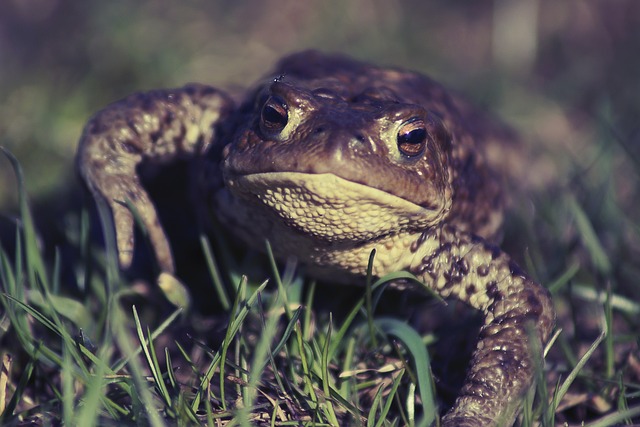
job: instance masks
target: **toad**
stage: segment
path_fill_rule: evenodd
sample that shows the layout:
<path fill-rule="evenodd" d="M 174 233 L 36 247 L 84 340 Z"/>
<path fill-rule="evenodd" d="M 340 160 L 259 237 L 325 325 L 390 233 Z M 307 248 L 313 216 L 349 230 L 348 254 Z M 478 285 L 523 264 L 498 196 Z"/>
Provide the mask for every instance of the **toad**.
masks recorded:
<path fill-rule="evenodd" d="M 248 244 L 261 247 L 268 238 L 277 257 L 296 256 L 315 277 L 330 281 L 356 281 L 367 273 L 369 254 L 376 249 L 372 273 L 377 277 L 400 270 L 411 272 L 441 296 L 459 299 L 481 312 L 485 318 L 463 387 L 452 409 L 443 417 L 443 426 L 512 425 L 523 397 L 533 382 L 534 370 L 552 330 L 555 316 L 548 291 L 529 277 L 496 243 L 503 217 L 504 196 L 503 172 L 508 166 L 502 153 L 518 151 L 514 136 L 509 130 L 426 76 L 400 69 L 379 67 L 336 55 L 304 52 L 284 58 L 269 77 L 258 83 L 237 108 L 229 95 L 213 87 L 193 84 L 177 89 L 154 91 L 132 95 L 103 109 L 88 122 L 81 138 L 77 158 L 80 174 L 95 197 L 107 203 L 113 216 L 120 265 L 125 268 L 131 264 L 134 246 L 133 217 L 125 202 L 132 204 L 148 232 L 158 264 L 164 272 L 174 273 L 175 268 L 170 246 L 155 209 L 136 172 L 141 163 L 163 163 L 181 157 L 196 157 L 199 170 L 194 181 L 202 217 L 215 216 Z"/>

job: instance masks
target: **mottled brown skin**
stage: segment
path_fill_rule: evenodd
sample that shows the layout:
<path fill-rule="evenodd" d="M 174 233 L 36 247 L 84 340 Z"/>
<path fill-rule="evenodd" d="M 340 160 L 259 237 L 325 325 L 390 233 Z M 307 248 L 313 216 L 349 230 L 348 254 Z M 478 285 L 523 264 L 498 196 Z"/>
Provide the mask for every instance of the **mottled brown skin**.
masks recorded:
<path fill-rule="evenodd" d="M 530 279 L 505 253 L 491 243 L 501 228 L 503 202 L 500 155 L 517 151 L 512 133 L 426 77 L 398 69 L 379 68 L 338 56 L 328 56 L 315 52 L 306 52 L 285 58 L 270 77 L 258 86 L 237 110 L 229 97 L 216 89 L 196 85 L 135 95 L 107 107 L 91 119 L 82 137 L 78 155 L 79 171 L 95 196 L 108 204 L 113 214 L 121 265 L 129 266 L 134 245 L 131 214 L 122 202 L 129 200 L 139 212 L 148 230 L 162 271 L 174 273 L 171 250 L 153 207 L 136 174 L 136 167 L 142 162 L 169 161 L 180 155 L 199 158 L 198 199 L 203 218 L 214 214 L 248 243 L 260 247 L 268 237 L 277 256 L 296 255 L 316 276 L 334 281 L 353 281 L 365 274 L 370 250 L 377 249 L 374 272 L 377 276 L 402 269 L 412 272 L 444 297 L 456 297 L 484 313 L 485 320 L 467 377 L 456 403 L 442 421 L 445 426 L 512 425 L 523 396 L 532 383 L 534 367 L 554 325 L 554 311 L 547 290 Z"/>

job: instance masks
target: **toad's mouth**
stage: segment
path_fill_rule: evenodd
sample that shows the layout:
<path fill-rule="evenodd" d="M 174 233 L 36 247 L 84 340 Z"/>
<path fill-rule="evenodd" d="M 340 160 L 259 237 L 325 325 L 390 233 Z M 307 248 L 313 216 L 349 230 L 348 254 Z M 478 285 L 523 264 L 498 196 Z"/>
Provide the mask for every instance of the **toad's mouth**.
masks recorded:
<path fill-rule="evenodd" d="M 310 236 L 327 241 L 367 241 L 385 235 L 394 234 L 404 230 L 420 230 L 428 228 L 439 220 L 444 214 L 443 210 L 431 210 L 384 191 L 347 180 L 330 173 L 317 174 L 294 172 L 269 172 L 243 175 L 226 176 L 226 187 L 239 198 L 264 207 L 282 220 L 287 226 L 292 227 Z"/>

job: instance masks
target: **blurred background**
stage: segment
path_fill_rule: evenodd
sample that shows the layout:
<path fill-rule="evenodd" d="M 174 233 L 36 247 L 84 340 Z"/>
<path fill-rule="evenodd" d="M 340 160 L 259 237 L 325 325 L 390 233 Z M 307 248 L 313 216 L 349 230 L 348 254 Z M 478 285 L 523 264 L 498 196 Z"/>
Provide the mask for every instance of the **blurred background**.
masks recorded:
<path fill-rule="evenodd" d="M 16 155 L 24 167 L 31 198 L 47 197 L 55 203 L 55 191 L 74 185 L 73 156 L 84 122 L 99 108 L 134 91 L 175 86 L 194 81 L 214 85 L 238 93 L 268 71 L 282 54 L 309 48 L 341 52 L 381 64 L 405 67 L 424 72 L 471 97 L 475 102 L 493 110 L 526 135 L 528 140 L 553 160 L 554 166 L 540 174 L 552 173 L 551 169 L 593 161 L 600 144 L 591 143 L 606 131 L 622 155 L 638 158 L 640 135 L 640 1 L 522 0 L 477 1 L 473 0 L 402 1 L 398 0 L 248 1 L 228 0 L 206 1 L 127 1 L 1 0 L 0 5 L 0 143 Z M 0 209 L 12 211 L 16 198 L 14 177 L 6 159 L 0 157 Z M 637 177 L 636 163 L 622 160 L 619 169 L 624 179 L 615 185 L 627 199 L 638 189 L 624 182 Z"/>

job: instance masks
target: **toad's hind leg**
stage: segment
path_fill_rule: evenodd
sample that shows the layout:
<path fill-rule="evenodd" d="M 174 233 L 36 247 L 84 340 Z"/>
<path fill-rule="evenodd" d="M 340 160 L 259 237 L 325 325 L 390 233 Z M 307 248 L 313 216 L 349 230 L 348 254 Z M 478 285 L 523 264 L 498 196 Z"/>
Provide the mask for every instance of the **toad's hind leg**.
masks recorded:
<path fill-rule="evenodd" d="M 120 265 L 125 268 L 131 264 L 134 249 L 133 218 L 127 203 L 132 205 L 148 232 L 151 243 L 161 270 L 173 274 L 175 266 L 169 245 L 153 204 L 140 183 L 137 168 L 142 162 L 169 162 L 180 157 L 196 155 L 205 151 L 214 140 L 216 126 L 233 111 L 233 103 L 229 97 L 215 88 L 196 84 L 177 89 L 154 91 L 132 95 L 108 106 L 93 117 L 86 126 L 81 137 L 76 162 L 81 176 L 94 196 L 107 204 L 113 217 Z"/>

